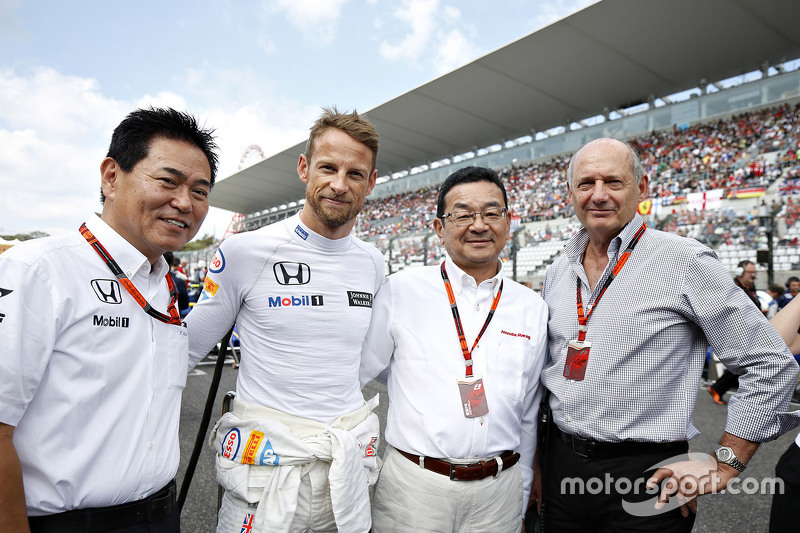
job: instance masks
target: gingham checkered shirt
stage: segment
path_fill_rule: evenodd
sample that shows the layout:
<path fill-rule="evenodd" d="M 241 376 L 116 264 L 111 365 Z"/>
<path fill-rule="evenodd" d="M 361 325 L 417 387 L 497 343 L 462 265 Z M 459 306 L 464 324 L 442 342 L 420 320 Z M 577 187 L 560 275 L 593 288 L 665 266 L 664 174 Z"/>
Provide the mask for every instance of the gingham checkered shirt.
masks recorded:
<path fill-rule="evenodd" d="M 785 413 L 798 376 L 798 365 L 779 335 L 733 280 L 712 250 L 694 240 L 647 228 L 628 260 L 590 315 L 586 340 L 592 343 L 584 381 L 569 380 L 563 376 L 568 341 L 578 339 L 577 278 L 581 279 L 583 306 L 593 306 L 616 261 L 643 223 L 638 213 L 611 243 L 608 250 L 609 265 L 592 291 L 582 264 L 589 238 L 585 227 L 568 242 L 563 253 L 547 271 L 543 292 L 549 308 L 549 361 L 541 380 L 552 393 L 550 402 L 556 424 L 564 432 L 605 442 L 634 441 L 671 441 L 691 439 L 700 433 L 691 422 L 707 347 L 710 342 L 721 362 L 734 373 L 741 374 L 738 393 L 729 401 L 726 432 L 757 443 L 770 440 L 800 424 L 800 412 Z"/>

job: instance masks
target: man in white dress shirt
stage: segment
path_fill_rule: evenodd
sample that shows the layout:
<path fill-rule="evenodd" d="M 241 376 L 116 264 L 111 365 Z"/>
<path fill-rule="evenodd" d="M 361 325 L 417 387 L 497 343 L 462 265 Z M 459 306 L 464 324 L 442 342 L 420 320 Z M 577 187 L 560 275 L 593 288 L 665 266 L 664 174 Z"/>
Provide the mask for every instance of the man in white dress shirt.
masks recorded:
<path fill-rule="evenodd" d="M 440 187 L 434 228 L 448 253 L 441 265 L 404 271 L 389 277 L 376 298 L 372 321 L 362 354 L 361 385 L 366 384 L 388 366 L 389 411 L 385 437 L 390 444 L 373 499 L 374 531 L 456 531 L 519 532 L 531 487 L 539 397 L 539 374 L 546 358 L 547 310 L 543 301 L 535 292 L 503 276 L 499 257 L 508 239 L 507 194 L 496 173 L 488 168 L 465 167 L 450 175 Z"/>
<path fill-rule="evenodd" d="M 211 131 L 200 128 L 193 117 L 172 109 L 151 109 L 134 110 L 115 128 L 106 158 L 100 164 L 103 213 L 89 215 L 83 225 L 66 234 L 25 242 L 0 255 L 0 486 L 0 531 L 49 532 L 115 531 L 161 533 L 180 531 L 174 479 L 179 463 L 178 428 L 181 394 L 187 379 L 188 341 L 176 307 L 177 296 L 163 252 L 179 249 L 197 233 L 208 210 L 208 196 L 215 179 L 217 158 Z"/>

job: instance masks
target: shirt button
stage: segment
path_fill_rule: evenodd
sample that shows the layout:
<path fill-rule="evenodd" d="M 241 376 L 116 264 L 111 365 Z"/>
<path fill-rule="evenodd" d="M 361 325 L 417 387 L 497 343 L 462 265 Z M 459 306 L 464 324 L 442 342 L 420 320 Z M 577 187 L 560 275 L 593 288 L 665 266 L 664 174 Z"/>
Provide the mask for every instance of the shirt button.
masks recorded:
<path fill-rule="evenodd" d="M 129 270 L 130 271 L 126 271 L 126 276 L 129 278 L 133 277 L 132 276 L 132 272 Z"/>
<path fill-rule="evenodd" d="M 568 415 L 567 414 L 566 419 L 568 422 L 572 422 L 573 420 L 571 416 Z"/>
<path fill-rule="evenodd" d="M 480 309 L 480 305 L 478 304 L 476 304 L 476 311 L 479 311 Z"/>

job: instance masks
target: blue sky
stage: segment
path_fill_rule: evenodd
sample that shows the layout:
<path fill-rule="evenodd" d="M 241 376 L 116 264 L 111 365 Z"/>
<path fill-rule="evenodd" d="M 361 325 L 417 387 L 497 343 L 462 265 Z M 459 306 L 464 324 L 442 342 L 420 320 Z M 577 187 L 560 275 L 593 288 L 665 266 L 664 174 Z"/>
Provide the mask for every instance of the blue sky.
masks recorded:
<path fill-rule="evenodd" d="M 174 0 L 77 0 L 0 0 L 0 235 L 38 230 L 56 234 L 76 228 L 93 211 L 98 211 L 99 169 L 113 128 L 130 110 L 147 105 L 168 105 L 190 111 L 216 130 L 221 151 L 220 178 L 234 173 L 248 145 L 258 144 L 268 156 L 303 140 L 322 106 L 336 105 L 341 109 L 368 110 L 588 5 L 594 0 L 287 0 Z M 200 233 L 224 234 L 232 213 L 213 209 Z"/>

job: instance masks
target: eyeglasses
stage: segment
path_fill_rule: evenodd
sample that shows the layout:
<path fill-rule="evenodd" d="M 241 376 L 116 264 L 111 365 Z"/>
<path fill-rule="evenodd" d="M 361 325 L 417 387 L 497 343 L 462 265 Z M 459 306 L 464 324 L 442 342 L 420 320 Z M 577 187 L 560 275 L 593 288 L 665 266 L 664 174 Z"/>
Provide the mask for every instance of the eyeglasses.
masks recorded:
<path fill-rule="evenodd" d="M 486 224 L 496 223 L 502 221 L 505 217 L 507 210 L 506 208 L 491 208 L 481 212 L 476 212 L 465 210 L 456 210 L 445 214 L 440 218 L 445 219 L 449 218 L 454 225 L 461 227 L 470 225 L 476 221 L 478 215 L 480 215 Z"/>

